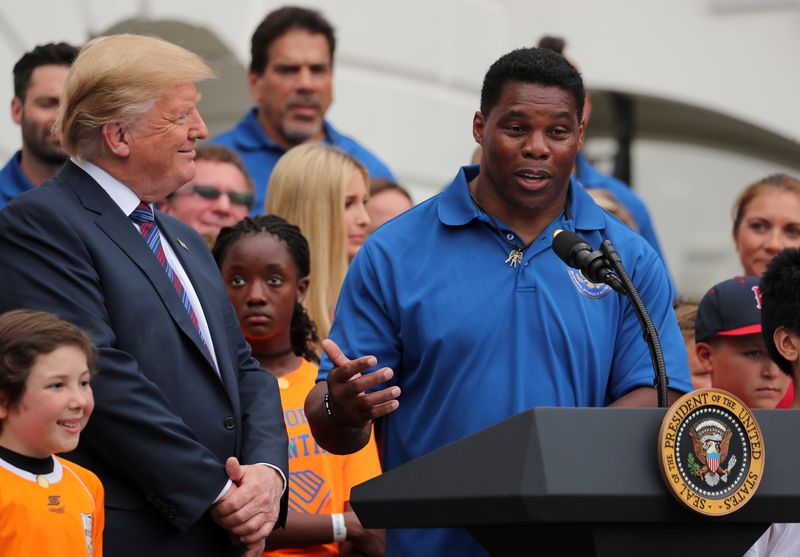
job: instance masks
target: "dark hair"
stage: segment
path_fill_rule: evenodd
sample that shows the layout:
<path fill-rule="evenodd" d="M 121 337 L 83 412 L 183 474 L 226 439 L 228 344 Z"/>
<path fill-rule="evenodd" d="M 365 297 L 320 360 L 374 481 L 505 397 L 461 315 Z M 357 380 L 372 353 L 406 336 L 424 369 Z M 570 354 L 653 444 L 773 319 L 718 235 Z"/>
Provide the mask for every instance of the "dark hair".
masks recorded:
<path fill-rule="evenodd" d="M 370 197 L 385 191 L 393 190 L 398 192 L 407 198 L 412 205 L 414 204 L 413 200 L 409 192 L 405 188 L 390 180 L 381 178 L 379 179 L 375 179 L 370 182 L 369 193 Z"/>
<path fill-rule="evenodd" d="M 50 353 L 63 346 L 75 346 L 85 353 L 89 371 L 93 376 L 96 372 L 97 350 L 89 336 L 76 326 L 53 314 L 37 311 L 23 309 L 10 311 L 0 315 L 0 393 L 4 398 L 3 402 L 7 408 L 15 407 L 24 393 L 31 368 L 35 363 L 37 357 Z M 2 422 L 0 422 L 0 431 L 2 431 Z"/>
<path fill-rule="evenodd" d="M 300 7 L 288 6 L 270 12 L 257 27 L 251 39 L 251 57 L 250 72 L 258 75 L 262 75 L 269 61 L 268 55 L 271 44 L 290 30 L 302 29 L 314 34 L 321 34 L 325 36 L 329 46 L 331 65 L 333 60 L 336 43 L 334 28 L 318 11 Z"/>
<path fill-rule="evenodd" d="M 767 350 L 771 358 L 786 375 L 792 376 L 792 363 L 781 355 L 778 351 L 773 339 L 775 330 L 782 327 L 795 334 L 800 336 L 800 248 L 788 248 L 780 253 L 769 263 L 760 283 L 762 332 Z"/>
<path fill-rule="evenodd" d="M 547 48 L 521 48 L 504 55 L 493 64 L 487 72 L 482 86 L 480 110 L 484 116 L 488 115 L 498 102 L 506 83 L 513 82 L 532 84 L 544 87 L 558 87 L 570 93 L 575 101 L 578 122 L 582 120 L 585 95 L 583 83 L 579 72 L 559 54 Z"/>
<path fill-rule="evenodd" d="M 243 237 L 247 235 L 270 234 L 281 240 L 287 245 L 290 254 L 298 270 L 298 278 L 308 277 L 310 273 L 310 252 L 308 243 L 298 227 L 275 215 L 262 215 L 254 218 L 246 217 L 234 226 L 222 228 L 216 240 L 212 253 L 217 265 L 221 268 L 226 255 L 232 246 Z M 304 307 L 300 303 L 295 302 L 291 321 L 290 336 L 291 345 L 294 353 L 311 361 L 318 362 L 319 360 L 313 346 L 319 343 L 314 323 L 309 317 Z"/>
<path fill-rule="evenodd" d="M 38 67 L 48 65 L 57 65 L 70 66 L 78 55 L 79 49 L 67 43 L 61 42 L 59 43 L 50 43 L 37 46 L 32 50 L 24 54 L 15 65 L 13 69 L 14 83 L 14 95 L 24 101 L 33 71 Z"/>
<path fill-rule="evenodd" d="M 544 35 L 539 41 L 537 47 L 549 49 L 563 56 L 566 45 L 566 41 L 563 37 Z"/>

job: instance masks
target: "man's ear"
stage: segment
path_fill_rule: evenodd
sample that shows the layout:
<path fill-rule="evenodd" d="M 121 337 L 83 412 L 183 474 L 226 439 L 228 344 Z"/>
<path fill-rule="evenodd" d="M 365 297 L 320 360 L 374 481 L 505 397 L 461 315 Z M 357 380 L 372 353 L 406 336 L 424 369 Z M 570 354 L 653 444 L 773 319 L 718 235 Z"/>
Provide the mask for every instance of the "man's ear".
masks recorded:
<path fill-rule="evenodd" d="M 475 140 L 479 145 L 483 146 L 483 138 L 485 123 L 485 117 L 480 111 L 476 111 L 473 118 L 473 136 Z"/>
<path fill-rule="evenodd" d="M 773 333 L 773 338 L 777 351 L 787 360 L 793 364 L 800 360 L 800 337 L 783 326 L 779 326 Z"/>
<path fill-rule="evenodd" d="M 103 125 L 101 129 L 102 137 L 104 144 L 110 153 L 119 158 L 127 158 L 131 152 L 131 136 L 120 122 L 112 122 Z"/>
<path fill-rule="evenodd" d="M 22 99 L 16 96 L 14 96 L 11 102 L 11 113 L 12 119 L 17 125 L 21 125 L 23 115 L 23 111 L 24 105 Z"/>
<path fill-rule="evenodd" d="M 582 119 L 585 125 L 588 125 L 592 112 L 592 102 L 591 95 L 586 91 L 584 101 L 584 106 L 583 110 Z"/>
<path fill-rule="evenodd" d="M 248 91 L 251 99 L 255 104 L 259 104 L 261 100 L 261 94 L 259 86 L 259 82 L 262 76 L 258 75 L 250 70 L 247 77 Z"/>

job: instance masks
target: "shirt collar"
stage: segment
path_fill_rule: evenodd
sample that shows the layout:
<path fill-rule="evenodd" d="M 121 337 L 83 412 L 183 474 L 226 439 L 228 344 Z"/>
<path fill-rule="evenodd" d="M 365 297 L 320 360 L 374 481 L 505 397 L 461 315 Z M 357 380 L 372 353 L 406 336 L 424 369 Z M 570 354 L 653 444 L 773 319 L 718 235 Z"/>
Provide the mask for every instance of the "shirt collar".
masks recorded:
<path fill-rule="evenodd" d="M 479 173 L 479 165 L 469 165 L 461 168 L 451 184 L 441 195 L 438 210 L 439 219 L 444 224 L 450 226 L 463 226 L 475 219 L 480 219 L 480 213 L 471 198 L 468 185 Z M 605 218 L 603 212 L 586 192 L 583 187 L 575 178 L 570 178 L 570 194 L 568 198 L 570 219 L 566 219 L 564 212 L 555 219 L 563 221 L 565 227 L 571 230 L 598 230 L 605 227 Z"/>
<path fill-rule="evenodd" d="M 278 151 L 284 153 L 286 150 L 271 139 L 265 132 L 258 121 L 257 112 L 257 107 L 253 107 L 243 119 L 240 128 L 241 133 L 238 135 L 237 140 L 238 145 L 245 149 L 252 150 L 258 150 L 266 148 Z M 335 146 L 341 141 L 342 135 L 325 120 L 323 120 L 324 139 L 323 142 Z"/>
<path fill-rule="evenodd" d="M 104 170 L 98 166 L 86 160 L 81 160 L 71 157 L 70 160 L 76 165 L 92 177 L 122 211 L 126 215 L 130 215 L 139 204 L 141 202 L 137 195 L 127 186 L 109 174 Z"/>

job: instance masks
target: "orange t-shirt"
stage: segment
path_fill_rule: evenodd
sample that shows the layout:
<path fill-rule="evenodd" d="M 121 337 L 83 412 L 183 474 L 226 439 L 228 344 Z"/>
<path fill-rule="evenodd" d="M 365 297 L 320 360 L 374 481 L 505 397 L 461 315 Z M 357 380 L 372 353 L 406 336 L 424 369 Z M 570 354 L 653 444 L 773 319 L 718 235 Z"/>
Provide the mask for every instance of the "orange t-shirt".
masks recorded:
<path fill-rule="evenodd" d="M 350 455 L 333 455 L 318 446 L 313 438 L 303 410 L 306 396 L 316 382 L 317 366 L 301 358 L 301 365 L 294 371 L 278 379 L 289 441 L 289 510 L 304 513 L 325 514 L 340 513 L 344 511 L 344 503 L 348 501 L 351 487 L 381 474 L 377 449 L 373 433 L 368 444 L 362 450 Z M 298 548 L 287 548 L 269 551 L 264 554 L 269 557 L 291 555 L 318 556 L 339 555 L 338 543 Z"/>
<path fill-rule="evenodd" d="M 95 473 L 54 455 L 54 469 L 50 474 L 36 475 L 16 467 L 0 458 L 0 555 L 20 556 L 102 557 L 102 535 L 104 523 L 104 494 L 102 485 Z"/>

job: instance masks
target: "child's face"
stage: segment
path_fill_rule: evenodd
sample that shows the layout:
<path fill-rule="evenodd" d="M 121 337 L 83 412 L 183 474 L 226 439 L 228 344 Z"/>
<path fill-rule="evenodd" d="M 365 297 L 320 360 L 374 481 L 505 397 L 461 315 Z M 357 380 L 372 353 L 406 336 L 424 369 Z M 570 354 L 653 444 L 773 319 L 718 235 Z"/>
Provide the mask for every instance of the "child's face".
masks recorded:
<path fill-rule="evenodd" d="M 285 242 L 270 234 L 261 233 L 245 235 L 230 247 L 221 265 L 221 273 L 245 337 L 260 350 L 276 351 L 289 347 L 292 315 L 295 302 L 302 301 L 308 286 L 308 278 L 299 279 L 297 267 Z M 273 346 L 263 346 L 267 341 Z"/>
<path fill-rule="evenodd" d="M 751 408 L 774 408 L 784 395 L 790 379 L 778 369 L 767 354 L 762 334 L 721 337 L 713 343 L 699 343 L 698 355 L 701 361 L 711 370 L 713 387 L 726 390 L 737 396 Z M 704 350 L 709 353 L 704 355 Z"/>
<path fill-rule="evenodd" d="M 348 241 L 347 245 L 348 257 L 351 262 L 364 242 L 368 234 L 368 229 L 370 222 L 370 216 L 366 209 L 366 203 L 368 196 L 368 188 L 363 176 L 360 171 L 354 171 L 345 191 L 345 205 L 344 222 L 346 229 Z"/>
<path fill-rule="evenodd" d="M 80 433 L 85 426 L 94 407 L 93 394 L 89 383 L 90 375 L 85 354 L 79 347 L 66 345 L 58 348 L 52 352 L 40 355 L 36 358 L 27 379 L 24 393 L 13 408 L 8 408 L 4 403 L 0 403 L 0 419 L 4 420 L 0 438 L 0 445 L 18 453 L 35 458 L 45 458 L 54 453 L 71 451 L 77 447 Z"/>

